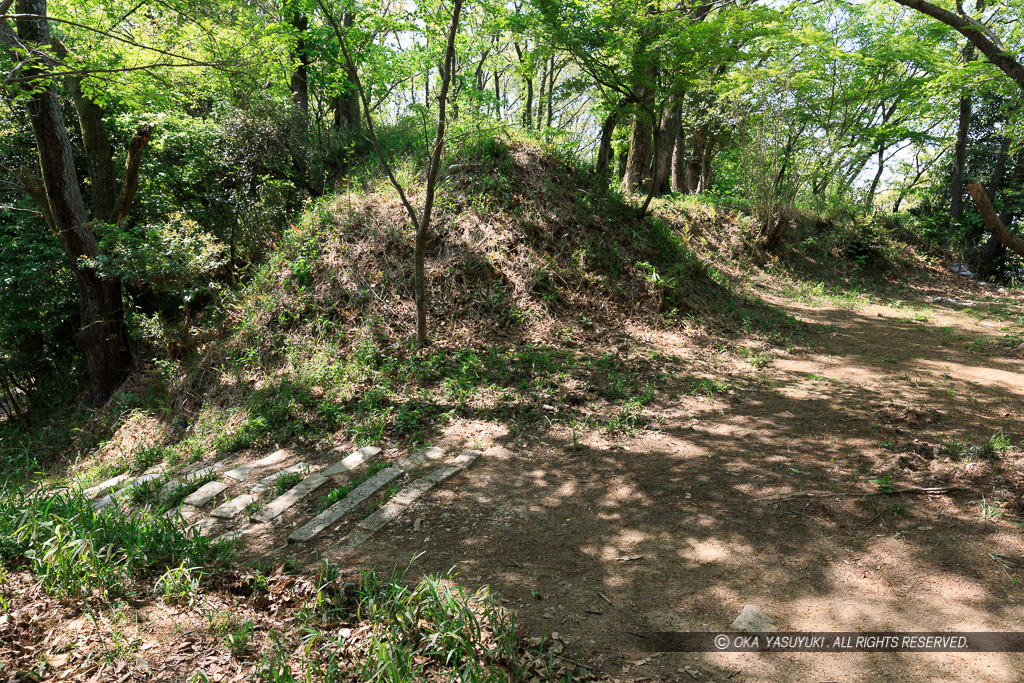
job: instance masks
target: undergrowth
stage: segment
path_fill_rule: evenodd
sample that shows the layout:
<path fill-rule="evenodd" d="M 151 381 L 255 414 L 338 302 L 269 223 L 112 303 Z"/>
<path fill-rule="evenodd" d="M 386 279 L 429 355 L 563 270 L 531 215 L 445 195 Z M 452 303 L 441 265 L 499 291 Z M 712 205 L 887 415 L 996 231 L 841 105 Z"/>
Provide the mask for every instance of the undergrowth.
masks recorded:
<path fill-rule="evenodd" d="M 108 598 L 134 594 L 141 580 L 158 575 L 170 567 L 183 564 L 213 566 L 224 557 L 220 550 L 195 532 L 182 530 L 178 522 L 146 508 L 125 511 L 116 503 L 97 511 L 82 494 L 73 490 L 0 495 L 0 562 L 8 569 L 27 567 L 37 576 L 42 586 L 51 594 L 67 599 L 92 595 L 94 591 Z"/>

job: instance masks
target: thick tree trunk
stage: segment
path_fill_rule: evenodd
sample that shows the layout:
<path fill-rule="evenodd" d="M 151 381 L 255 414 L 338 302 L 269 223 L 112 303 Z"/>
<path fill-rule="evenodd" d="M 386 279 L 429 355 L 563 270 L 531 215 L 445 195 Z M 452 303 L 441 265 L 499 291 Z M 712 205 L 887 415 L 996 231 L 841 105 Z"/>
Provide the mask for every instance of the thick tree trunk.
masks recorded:
<path fill-rule="evenodd" d="M 634 191 L 643 186 L 643 182 L 650 172 L 652 159 L 652 151 L 653 129 L 650 112 L 642 110 L 633 117 L 630 134 L 628 154 L 623 181 L 624 188 L 629 191 Z"/>
<path fill-rule="evenodd" d="M 664 110 L 660 121 L 658 135 L 659 141 L 658 148 L 655 152 L 654 163 L 655 193 L 659 195 L 671 192 L 671 179 L 673 167 L 673 153 L 675 149 L 676 138 L 679 132 L 682 107 L 681 103 L 677 102 Z"/>
<path fill-rule="evenodd" d="M 981 251 L 976 268 L 978 274 L 986 277 L 995 273 L 1006 251 L 1006 246 L 997 235 L 991 234 Z M 1003 138 L 1000 151 L 987 194 L 994 197 L 1002 191 L 1003 177 L 1009 149 L 1009 138 Z M 998 217 L 1000 222 L 1009 229 L 1016 217 L 1019 202 L 1015 195 L 1011 194 L 1003 201 L 1003 209 Z M 1011 187 L 1020 188 L 1024 187 L 1024 151 L 1017 154 L 1013 173 L 1009 181 Z M 981 240 L 979 236 L 975 241 Z"/>
<path fill-rule="evenodd" d="M 94 400 L 101 401 L 110 395 L 122 382 L 131 368 L 132 360 L 123 314 L 121 283 L 117 280 L 102 280 L 94 269 L 79 264 L 81 257 L 92 258 L 98 255 L 97 244 L 92 232 L 75 168 L 72 148 L 54 82 L 34 82 L 26 104 L 37 144 L 42 180 L 52 221 L 78 282 L 81 325 L 79 340 L 87 365 Z M 18 13 L 25 16 L 17 20 L 18 32 L 22 41 L 35 48 L 49 48 L 51 41 L 49 25 L 46 17 L 46 0 L 19 0 Z M 30 67 L 31 74 L 45 73 L 47 68 L 43 63 Z"/>
<path fill-rule="evenodd" d="M 673 149 L 671 186 L 672 191 L 678 193 L 685 193 L 689 190 L 686 180 L 686 168 L 687 164 L 686 147 L 686 130 L 681 126 L 677 133 L 675 143 Z"/>
<path fill-rule="evenodd" d="M 995 198 L 999 197 L 1002 189 L 1002 179 L 1005 172 L 1011 140 L 1005 136 L 1001 138 L 999 151 L 997 155 L 994 169 L 987 188 L 988 197 Z M 969 244 L 978 245 L 987 232 L 984 225 L 973 227 L 968 237 Z M 993 250 L 987 249 L 985 250 L 990 252 Z"/>

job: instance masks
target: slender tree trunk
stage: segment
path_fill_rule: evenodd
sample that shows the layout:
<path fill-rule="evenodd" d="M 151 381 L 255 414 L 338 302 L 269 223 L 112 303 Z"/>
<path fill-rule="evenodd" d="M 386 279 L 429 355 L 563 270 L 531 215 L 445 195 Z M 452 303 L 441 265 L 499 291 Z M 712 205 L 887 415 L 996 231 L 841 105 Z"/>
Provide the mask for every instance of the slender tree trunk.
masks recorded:
<path fill-rule="evenodd" d="M 619 112 L 616 110 L 608 114 L 602 127 L 597 159 L 596 173 L 607 181 L 610 172 L 613 153 L 612 142 L 614 131 L 619 119 Z"/>
<path fill-rule="evenodd" d="M 494 82 L 495 106 L 495 116 L 500 121 L 502 112 L 501 107 L 500 73 L 496 67 L 493 80 Z"/>
<path fill-rule="evenodd" d="M 970 93 L 965 89 L 961 94 L 959 101 L 959 106 L 957 136 L 954 151 L 954 162 L 951 183 L 951 199 L 950 203 L 951 221 L 954 226 L 958 226 L 962 223 L 963 215 L 963 185 L 967 146 L 972 109 Z M 974 46 L 969 43 L 963 49 L 962 54 L 965 64 L 973 61 L 975 53 Z"/>
<path fill-rule="evenodd" d="M 533 101 L 534 99 L 534 84 L 531 76 L 525 75 L 524 77 L 526 89 L 525 99 L 523 107 L 522 118 L 522 124 L 528 130 L 532 128 Z M 517 41 L 513 45 L 521 66 L 525 68 L 526 65 L 523 51 Z"/>
<path fill-rule="evenodd" d="M 452 20 L 450 24 L 444 61 L 440 66 L 441 83 L 438 98 L 438 110 L 437 129 L 434 147 L 428 166 L 422 215 L 417 214 L 380 145 L 376 132 L 368 97 L 356 72 L 355 83 L 363 109 L 367 135 L 392 185 L 396 190 L 415 230 L 414 251 L 414 290 L 416 309 L 417 345 L 422 348 L 428 341 L 426 305 L 425 250 L 427 232 L 430 226 L 432 212 L 437 186 L 438 173 L 445 143 L 446 117 L 449 90 L 456 64 L 455 55 L 455 44 L 463 0 L 453 0 Z M 347 46 L 345 35 L 325 4 L 325 0 L 319 0 L 318 5 L 332 27 L 338 39 L 346 63 L 353 66 L 354 60 Z"/>
<path fill-rule="evenodd" d="M 885 147 L 880 147 L 877 153 L 877 161 L 878 167 L 868 190 L 865 202 L 865 206 L 870 209 L 873 204 L 875 195 L 882 175 L 884 171 L 884 157 Z"/>
<path fill-rule="evenodd" d="M 700 124 L 695 129 L 691 141 L 686 171 L 687 186 L 690 193 L 696 193 L 700 191 L 701 172 L 702 168 L 703 152 L 707 130 L 706 124 Z"/>
<path fill-rule="evenodd" d="M 308 84 L 309 56 L 305 42 L 308 29 L 308 18 L 302 13 L 293 7 L 288 10 L 288 20 L 297 35 L 293 55 L 296 64 L 290 79 L 291 98 L 295 109 L 296 132 L 298 140 L 295 146 L 291 151 L 293 172 L 295 177 L 294 183 L 312 194 L 319 194 L 312 186 L 310 182 L 307 156 L 308 140 L 309 98 Z"/>
<path fill-rule="evenodd" d="M 687 164 L 686 147 L 686 128 L 680 127 L 677 133 L 673 150 L 671 188 L 673 192 L 680 193 L 685 193 L 689 190 L 686 180 L 686 168 Z"/>
<path fill-rule="evenodd" d="M 463 0 L 454 0 L 451 25 L 450 24 L 439 103 L 438 124 L 434 150 L 428 173 L 423 214 L 416 227 L 415 254 L 415 285 L 417 316 L 417 343 L 421 348 L 428 342 L 426 311 L 425 254 L 426 233 L 429 227 L 436 189 L 437 177 L 445 141 L 445 130 L 446 126 L 445 111 L 447 97 L 455 66 L 455 43 Z"/>
<path fill-rule="evenodd" d="M 104 121 L 104 112 L 94 101 L 82 92 L 80 78 L 70 78 L 69 84 L 81 128 L 83 145 L 85 153 L 92 197 L 92 214 L 99 221 L 109 222 L 115 207 L 118 190 L 113 155 L 113 150 Z"/>
<path fill-rule="evenodd" d="M 555 59 L 553 55 L 550 61 L 548 95 L 547 104 L 546 127 L 551 128 L 553 121 L 553 100 L 555 81 L 557 75 L 555 67 Z"/>
<path fill-rule="evenodd" d="M 353 138 L 361 132 L 361 119 L 359 97 L 354 85 L 355 80 L 351 71 L 356 66 L 345 63 L 346 85 L 343 92 L 334 98 L 335 109 L 334 126 L 336 130 L 347 130 Z M 342 18 L 343 25 L 347 30 L 354 25 L 355 14 L 346 11 Z M 429 97 L 428 92 L 424 97 Z"/>
<path fill-rule="evenodd" d="M 659 195 L 667 193 L 671 190 L 671 179 L 673 167 L 673 153 L 675 149 L 676 138 L 679 133 L 682 107 L 681 102 L 677 102 L 663 110 L 658 132 L 659 143 L 655 151 L 654 162 L 655 193 Z"/>
<path fill-rule="evenodd" d="M 132 360 L 123 314 L 121 281 L 101 279 L 96 270 L 78 263 L 82 257 L 93 258 L 99 254 L 83 199 L 75 167 L 72 147 L 54 82 L 41 81 L 33 83 L 26 103 L 38 150 L 42 180 L 52 221 L 78 283 L 81 327 L 78 337 L 89 373 L 93 399 L 98 402 L 108 397 L 121 383 L 130 371 Z M 48 20 L 46 0 L 19 0 L 16 11 L 23 16 L 17 20 L 18 34 L 23 42 L 37 49 L 49 49 L 51 38 Z M 38 62 L 27 70 L 30 75 L 45 73 L 49 68 L 44 63 Z"/>
<path fill-rule="evenodd" d="M 540 90 L 538 94 L 535 118 L 537 128 L 543 128 L 544 116 L 546 102 L 547 70 L 547 61 L 542 64 L 539 81 L 540 85 Z"/>
<path fill-rule="evenodd" d="M 307 16 L 298 10 L 290 10 L 289 15 L 289 22 L 297 34 L 293 55 L 296 63 L 290 79 L 290 88 L 293 103 L 304 116 L 308 116 L 309 108 L 308 74 L 310 62 L 305 40 L 309 28 Z"/>
<path fill-rule="evenodd" d="M 704 192 L 709 191 L 713 180 L 712 176 L 713 168 L 712 164 L 715 153 L 716 133 L 713 131 L 708 131 L 705 135 L 703 141 L 703 146 L 701 152 L 701 161 L 699 191 Z"/>

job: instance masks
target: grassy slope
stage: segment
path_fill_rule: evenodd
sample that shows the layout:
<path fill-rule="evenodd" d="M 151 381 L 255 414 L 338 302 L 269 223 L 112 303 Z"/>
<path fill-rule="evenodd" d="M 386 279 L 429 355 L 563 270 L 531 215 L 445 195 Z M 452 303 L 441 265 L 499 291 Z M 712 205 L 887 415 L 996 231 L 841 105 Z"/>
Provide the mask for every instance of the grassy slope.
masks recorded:
<path fill-rule="evenodd" d="M 201 458 L 284 445 L 315 448 L 331 443 L 411 445 L 428 441 L 455 418 L 503 422 L 512 435 L 542 432 L 551 423 L 617 434 L 645 428 L 644 405 L 681 392 L 712 395 L 730 389 L 727 378 L 689 376 L 681 359 L 627 352 L 626 327 L 710 337 L 756 364 L 766 348 L 798 346 L 805 331 L 799 323 L 763 301 L 758 292 L 783 289 L 792 297 L 856 300 L 872 294 L 897 292 L 909 279 L 927 277 L 925 261 L 883 231 L 865 227 L 835 227 L 801 217 L 782 260 L 759 253 L 751 221 L 691 199 L 658 201 L 654 217 L 639 219 L 632 201 L 602 191 L 582 168 L 533 143 L 487 140 L 458 150 L 452 160 L 427 253 L 432 346 L 413 351 L 412 238 L 396 196 L 382 186 L 331 198 L 311 208 L 254 276 L 198 336 L 198 352 L 182 361 L 159 361 L 146 368 L 100 412 L 53 425 L 49 436 L 26 436 L 20 445 L 5 441 L 4 458 L 25 468 L 37 457 L 57 460 L 48 480 L 92 482 L 128 469 L 139 472 L 161 461 L 173 467 Z M 109 599 L 146 594 L 164 572 L 163 597 L 193 590 L 188 566 L 215 566 L 226 559 L 215 550 L 168 528 L 154 512 L 116 512 L 96 518 L 72 495 L 55 506 L 45 496 L 3 499 L 12 543 L 1 548 L 6 566 L 31 570 L 57 598 L 101 594 Z M 127 528 L 138 529 L 121 548 L 102 542 Z M 43 533 L 18 535 L 24 518 Z M 41 547 L 58 549 L 46 559 Z M 165 552 L 146 553 L 147 543 Z"/>

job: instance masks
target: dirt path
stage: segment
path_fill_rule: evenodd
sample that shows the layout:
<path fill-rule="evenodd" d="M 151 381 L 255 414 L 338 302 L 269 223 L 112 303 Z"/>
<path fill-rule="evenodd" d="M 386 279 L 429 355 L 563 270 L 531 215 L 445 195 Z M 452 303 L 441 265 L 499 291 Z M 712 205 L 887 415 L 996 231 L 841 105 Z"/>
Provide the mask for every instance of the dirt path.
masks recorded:
<path fill-rule="evenodd" d="M 724 631 L 746 603 L 758 605 L 783 630 L 832 631 L 1022 630 L 1024 546 L 1018 524 L 1024 411 L 1024 354 L 1005 345 L 1007 332 L 1020 333 L 1024 303 L 977 288 L 968 294 L 986 303 L 972 311 L 936 305 L 922 308 L 932 293 L 918 292 L 916 307 L 894 304 L 845 307 L 772 301 L 816 330 L 802 350 L 779 354 L 761 370 L 744 361 L 728 360 L 669 335 L 632 330 L 632 352 L 659 351 L 692 358 L 694 371 L 728 375 L 733 390 L 710 401 L 681 394 L 644 411 L 656 424 L 631 438 L 613 440 L 598 434 L 576 445 L 569 430 L 555 429 L 522 445 L 493 424 L 454 424 L 441 446 L 486 448 L 477 465 L 420 503 L 420 511 L 401 520 L 346 561 L 386 567 L 406 563 L 419 552 L 418 570 L 440 572 L 456 566 L 468 587 L 491 583 L 530 633 L 554 632 L 618 680 L 692 680 L 685 666 L 705 680 L 1021 680 L 1024 654 L 645 654 L 637 633 L 649 628 Z M 904 486 L 963 485 L 971 492 L 944 496 L 855 497 L 767 502 L 765 497 L 796 492 L 879 491 L 873 480 Z M 954 438 L 977 445 L 1001 429 L 1016 446 L 993 460 L 950 458 L 943 444 Z"/>

